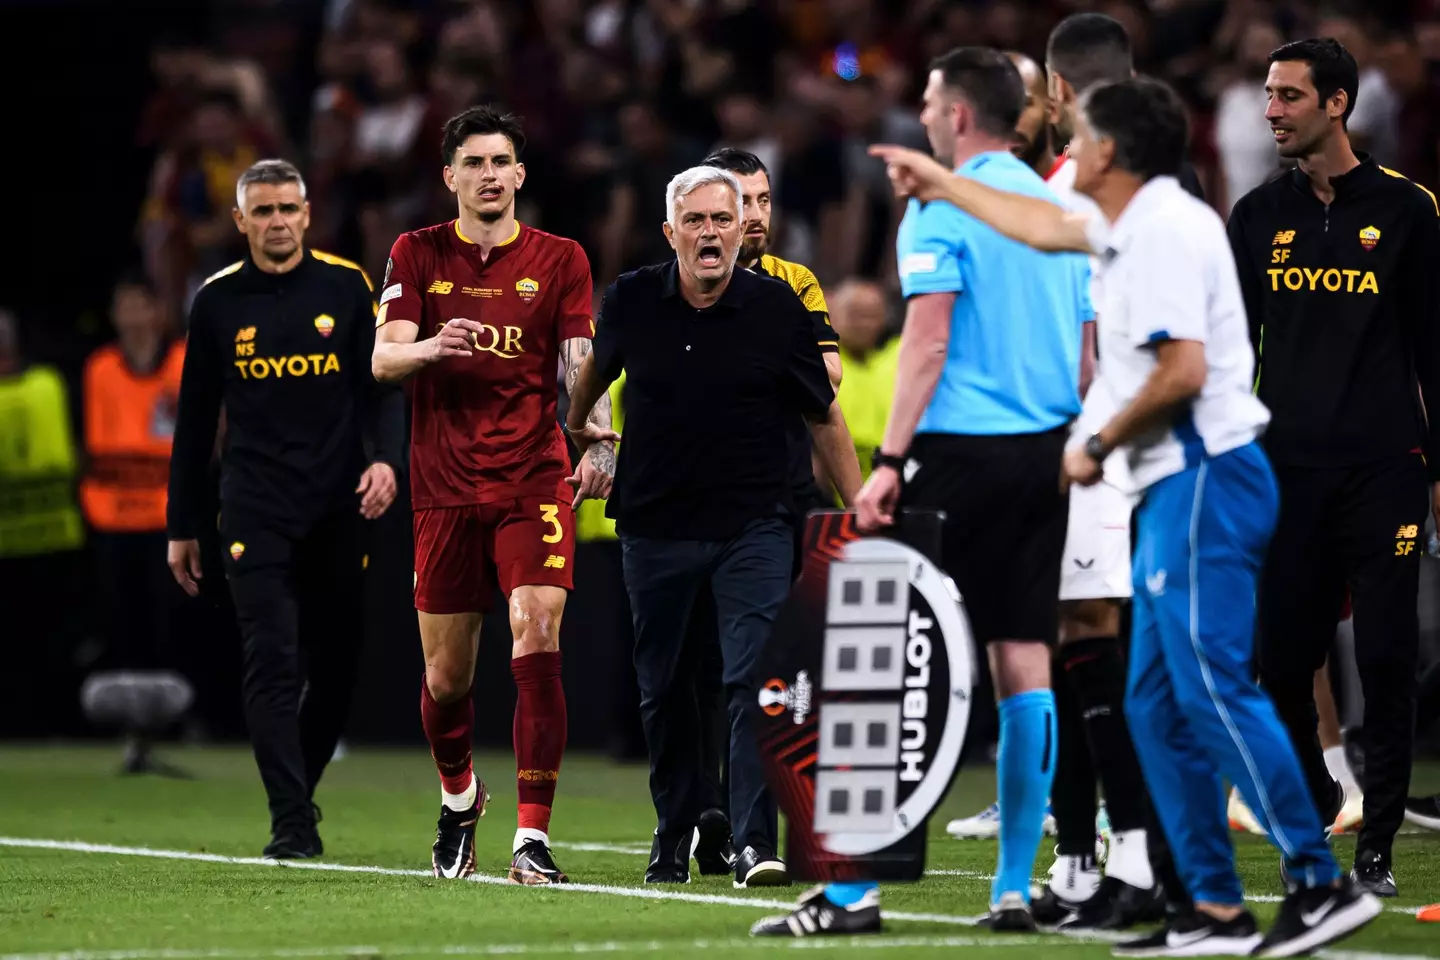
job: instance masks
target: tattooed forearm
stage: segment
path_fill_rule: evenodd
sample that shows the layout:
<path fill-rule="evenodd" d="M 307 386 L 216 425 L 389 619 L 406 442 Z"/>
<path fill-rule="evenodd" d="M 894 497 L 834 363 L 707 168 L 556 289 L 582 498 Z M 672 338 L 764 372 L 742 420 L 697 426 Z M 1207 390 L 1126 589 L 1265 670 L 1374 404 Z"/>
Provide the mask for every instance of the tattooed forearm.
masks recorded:
<path fill-rule="evenodd" d="M 579 373 L 581 365 L 586 356 L 591 353 L 593 346 L 592 340 L 585 338 L 572 338 L 562 342 L 561 346 L 567 392 L 573 392 Z"/>
<path fill-rule="evenodd" d="M 576 387 L 584 360 L 592 352 L 593 344 L 589 338 L 573 338 L 562 342 L 562 354 L 564 359 L 566 388 L 573 402 L 576 394 Z M 611 401 L 607 391 L 602 391 L 597 398 L 587 418 L 587 422 L 603 428 L 610 429 L 612 421 Z"/>

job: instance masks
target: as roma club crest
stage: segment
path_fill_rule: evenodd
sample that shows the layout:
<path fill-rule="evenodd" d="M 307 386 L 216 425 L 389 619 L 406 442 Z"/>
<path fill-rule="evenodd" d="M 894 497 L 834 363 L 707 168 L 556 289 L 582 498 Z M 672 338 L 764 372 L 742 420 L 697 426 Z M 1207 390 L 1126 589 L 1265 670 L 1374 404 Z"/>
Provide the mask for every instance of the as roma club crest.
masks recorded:
<path fill-rule="evenodd" d="M 334 319 L 330 316 L 326 314 L 322 314 L 313 321 L 316 329 L 323 337 L 328 338 L 333 331 L 335 323 Z"/>
<path fill-rule="evenodd" d="M 238 562 L 244 554 L 245 550 L 245 544 L 237 541 L 232 543 L 229 548 L 229 552 L 233 560 Z"/>
<path fill-rule="evenodd" d="M 532 279 L 527 277 L 516 282 L 515 287 L 516 292 L 522 301 L 528 302 L 533 300 L 539 292 L 539 284 Z"/>
<path fill-rule="evenodd" d="M 1366 251 L 1372 251 L 1377 244 L 1381 236 L 1381 232 L 1373 226 L 1369 226 L 1359 231 L 1359 242 Z"/>

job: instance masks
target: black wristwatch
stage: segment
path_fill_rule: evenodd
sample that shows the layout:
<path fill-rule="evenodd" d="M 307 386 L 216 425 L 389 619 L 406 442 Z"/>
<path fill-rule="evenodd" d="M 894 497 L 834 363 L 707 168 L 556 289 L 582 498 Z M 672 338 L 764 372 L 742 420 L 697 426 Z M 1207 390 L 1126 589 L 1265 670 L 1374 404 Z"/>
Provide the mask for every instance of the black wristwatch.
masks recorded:
<path fill-rule="evenodd" d="M 1084 453 L 1098 463 L 1102 463 L 1110 452 L 1098 433 L 1089 436 L 1084 445 Z"/>
<path fill-rule="evenodd" d="M 907 457 L 900 455 L 892 455 L 882 452 L 878 447 L 872 455 L 871 464 L 872 471 L 881 467 L 891 467 L 903 476 Z"/>

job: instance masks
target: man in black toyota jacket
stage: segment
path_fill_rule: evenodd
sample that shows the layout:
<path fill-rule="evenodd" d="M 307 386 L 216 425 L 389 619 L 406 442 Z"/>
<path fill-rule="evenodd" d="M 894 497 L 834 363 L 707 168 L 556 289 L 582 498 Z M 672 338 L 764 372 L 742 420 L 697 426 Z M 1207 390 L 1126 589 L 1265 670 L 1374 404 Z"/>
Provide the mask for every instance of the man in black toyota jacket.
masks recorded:
<path fill-rule="evenodd" d="M 312 794 L 345 726 L 363 639 L 363 579 L 368 560 L 368 524 L 393 502 L 404 439 L 404 394 L 376 383 L 371 374 L 375 308 L 371 280 L 357 264 L 303 246 L 309 210 L 300 173 L 286 161 L 266 160 L 254 165 L 238 178 L 235 222 L 248 241 L 250 256 L 209 277 L 192 304 L 171 465 L 168 508 L 169 564 L 176 579 L 193 597 L 202 577 L 218 573 L 201 569 L 198 534 L 218 518 L 201 515 L 202 492 L 223 404 L 225 424 L 218 525 L 228 581 L 243 635 L 245 716 L 272 818 L 272 838 L 263 855 L 279 859 L 313 857 L 321 852 Z"/>
<path fill-rule="evenodd" d="M 1440 399 L 1440 224 L 1433 194 L 1352 150 L 1345 127 L 1359 84 L 1355 59 L 1334 39 L 1312 39 L 1283 46 L 1270 55 L 1267 114 L 1281 156 L 1298 161 L 1298 168 L 1254 190 L 1236 204 L 1228 225 L 1258 359 L 1258 394 L 1273 413 L 1265 443 L 1280 485 L 1281 513 L 1261 584 L 1259 665 L 1261 677 L 1293 739 L 1320 810 L 1333 819 L 1343 793 L 1326 769 L 1317 740 L 1312 678 L 1326 658 L 1347 584 L 1353 599 L 1356 654 L 1365 700 L 1362 742 L 1366 758 L 1363 828 L 1358 838 L 1354 876 L 1377 896 L 1396 896 L 1390 849 L 1404 813 L 1411 766 L 1418 642 L 1417 591 L 1427 505 L 1440 503 L 1440 414 L 1426 423 L 1420 395 Z"/>

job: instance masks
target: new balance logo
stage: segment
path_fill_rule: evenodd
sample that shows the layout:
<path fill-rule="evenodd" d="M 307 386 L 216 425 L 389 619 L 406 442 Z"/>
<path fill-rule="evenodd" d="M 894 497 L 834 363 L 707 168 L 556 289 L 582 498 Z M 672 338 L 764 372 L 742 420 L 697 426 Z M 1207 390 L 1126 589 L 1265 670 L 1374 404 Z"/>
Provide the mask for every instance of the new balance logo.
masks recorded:
<path fill-rule="evenodd" d="M 1287 245 L 1293 242 L 1296 235 L 1296 231 L 1292 230 L 1285 231 L 1281 230 L 1275 234 L 1272 245 L 1278 246 Z"/>
<path fill-rule="evenodd" d="M 434 280 L 427 289 L 427 293 L 442 294 L 449 294 L 452 290 L 454 285 L 452 281 Z"/>
<path fill-rule="evenodd" d="M 543 564 L 543 568 L 564 569 L 567 560 L 563 556 L 549 555 Z"/>
<path fill-rule="evenodd" d="M 1396 535 L 1396 539 L 1415 539 L 1418 535 L 1418 525 L 1402 525 L 1399 529 Z"/>
<path fill-rule="evenodd" d="M 1087 561 L 1083 561 L 1078 558 L 1073 558 L 1073 562 L 1079 569 L 1088 570 L 1092 568 L 1095 562 L 1094 557 Z"/>

